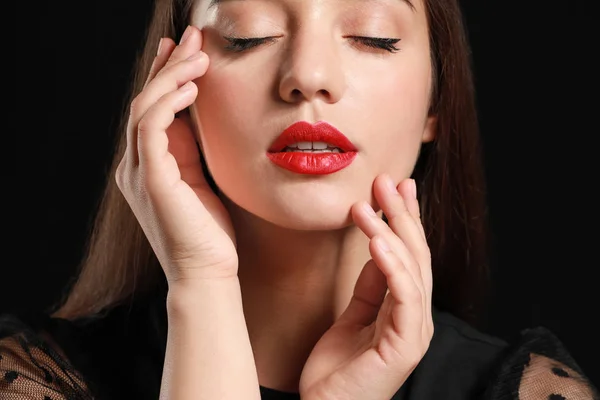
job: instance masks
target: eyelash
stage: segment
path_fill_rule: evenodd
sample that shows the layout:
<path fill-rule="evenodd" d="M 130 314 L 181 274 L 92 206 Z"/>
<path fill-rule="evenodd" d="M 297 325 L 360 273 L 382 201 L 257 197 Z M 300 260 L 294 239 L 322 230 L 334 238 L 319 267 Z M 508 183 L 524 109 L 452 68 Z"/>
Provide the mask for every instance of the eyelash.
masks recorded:
<path fill-rule="evenodd" d="M 361 36 L 352 36 L 350 38 L 367 46 L 378 49 L 382 49 L 392 53 L 399 51 L 400 49 L 394 46 L 402 39 L 390 38 L 362 37 Z M 225 49 L 235 52 L 241 52 L 265 43 L 274 41 L 276 39 L 271 37 L 259 38 L 244 38 L 224 37 L 230 43 Z"/>

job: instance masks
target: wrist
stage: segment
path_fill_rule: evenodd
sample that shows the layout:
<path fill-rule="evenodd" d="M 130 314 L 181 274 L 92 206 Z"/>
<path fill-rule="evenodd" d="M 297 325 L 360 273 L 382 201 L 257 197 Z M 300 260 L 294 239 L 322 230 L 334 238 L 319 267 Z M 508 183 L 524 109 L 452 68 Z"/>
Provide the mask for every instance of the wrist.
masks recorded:
<path fill-rule="evenodd" d="M 184 395 L 188 398 L 260 398 L 258 378 L 251 345 L 243 311 L 239 279 L 204 280 L 170 283 L 167 298 L 168 332 L 163 375 L 163 390 L 166 398 L 176 398 L 180 395 Z M 235 386 L 230 383 L 231 377 L 235 377 Z"/>
<path fill-rule="evenodd" d="M 206 307 L 225 307 L 238 304 L 241 308 L 241 291 L 239 279 L 236 277 L 222 279 L 182 280 L 175 282 L 170 282 L 167 294 L 167 311 L 169 316 L 196 314 L 196 312 Z"/>

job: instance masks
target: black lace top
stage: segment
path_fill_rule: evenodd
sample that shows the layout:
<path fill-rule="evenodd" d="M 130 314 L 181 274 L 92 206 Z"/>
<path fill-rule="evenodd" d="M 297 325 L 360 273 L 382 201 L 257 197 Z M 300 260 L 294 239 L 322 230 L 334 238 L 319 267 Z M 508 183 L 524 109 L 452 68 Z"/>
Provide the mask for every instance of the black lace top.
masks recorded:
<path fill-rule="evenodd" d="M 111 400 L 158 400 L 166 342 L 166 313 L 162 304 L 149 302 L 140 306 L 120 306 L 101 316 L 73 321 L 49 317 L 45 315 L 25 316 L 6 315 L 0 318 L 0 400 L 79 400 L 88 399 Z M 514 342 L 509 343 L 482 333 L 447 313 L 436 311 L 434 315 L 435 333 L 428 351 L 419 365 L 392 399 L 397 400 L 458 400 L 467 399 L 506 400 L 511 399 L 534 400 L 600 400 L 596 390 L 554 334 L 542 327 L 524 330 Z M 300 399 L 299 395 L 261 387 L 262 399 Z"/>

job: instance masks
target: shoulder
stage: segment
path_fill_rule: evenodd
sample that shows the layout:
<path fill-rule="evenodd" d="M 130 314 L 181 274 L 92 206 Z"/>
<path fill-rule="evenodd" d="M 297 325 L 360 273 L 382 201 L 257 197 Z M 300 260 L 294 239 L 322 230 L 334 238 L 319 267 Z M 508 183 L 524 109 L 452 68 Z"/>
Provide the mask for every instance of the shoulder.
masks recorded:
<path fill-rule="evenodd" d="M 0 315 L 0 392 L 13 394 L 20 399 L 43 399 L 45 395 L 52 399 L 145 399 L 158 398 L 165 348 L 166 326 L 160 313 L 148 312 L 148 304 L 134 305 L 130 304 L 119 306 L 97 315 L 71 320 L 56 318 L 40 313 L 21 315 Z M 7 375 L 10 382 L 3 380 Z M 25 393 L 34 396 L 26 398 Z"/>
<path fill-rule="evenodd" d="M 8 394 L 9 398 L 30 399 L 41 399 L 45 398 L 60 399 L 72 399 L 79 400 L 92 398 L 80 373 L 72 367 L 62 352 L 51 339 L 50 337 L 36 329 L 37 323 L 29 325 L 15 315 L 0 315 L 0 393 Z"/>
<path fill-rule="evenodd" d="M 491 382 L 486 394 L 486 399 L 494 400 L 499 399 L 548 400 L 567 400 L 571 399 L 592 400 L 600 400 L 600 394 L 561 341 L 552 331 L 544 327 L 536 327 L 522 330 L 516 339 L 511 344 Z"/>
<path fill-rule="evenodd" d="M 407 386 L 406 399 L 431 399 L 446 398 L 467 399 L 476 398 L 477 394 L 484 391 L 491 376 L 510 346 L 506 341 L 478 330 L 472 326 L 449 313 L 434 309 L 433 317 L 435 331 L 428 350 L 423 359 L 413 373 Z"/>
<path fill-rule="evenodd" d="M 481 331 L 448 313 L 437 311 L 434 314 L 435 331 L 428 351 L 422 361 L 411 376 L 404 399 L 436 399 L 441 398 L 503 400 L 563 400 L 567 399 L 590 400 L 600 400 L 597 391 L 581 370 L 568 351 L 555 334 L 545 327 L 530 328 L 522 330 L 512 340 L 505 340 Z"/>
<path fill-rule="evenodd" d="M 164 310 L 153 303 L 141 302 L 121 305 L 99 314 L 74 320 L 68 320 L 39 314 L 16 316 L 0 315 L 0 355 L 5 356 L 0 362 L 0 383 L 4 373 L 14 370 L 14 364 L 27 365 L 28 371 L 23 376 L 35 379 L 20 379 L 19 390 L 27 390 L 33 382 L 41 386 L 47 369 L 61 378 L 53 388 L 64 392 L 72 389 L 82 393 L 78 396 L 61 397 L 56 394 L 48 396 L 53 399 L 80 399 L 87 398 L 116 400 L 121 399 L 149 399 L 158 398 L 166 343 L 166 319 Z M 67 376 L 59 375 L 62 370 Z M 51 369 L 43 365 L 47 362 Z M 17 387 L 13 383 L 11 391 Z M 0 385 L 0 393 L 5 389 Z M 21 351 L 17 356 L 16 349 Z"/>
<path fill-rule="evenodd" d="M 475 348 L 483 351 L 487 353 L 490 352 L 494 354 L 505 349 L 509 346 L 508 342 L 496 336 L 489 334 L 477 329 L 468 323 L 449 313 L 444 311 L 434 310 L 433 315 L 435 330 L 434 335 L 437 334 L 436 340 L 441 344 L 450 342 L 461 347 Z M 454 347 L 447 350 L 457 350 Z"/>

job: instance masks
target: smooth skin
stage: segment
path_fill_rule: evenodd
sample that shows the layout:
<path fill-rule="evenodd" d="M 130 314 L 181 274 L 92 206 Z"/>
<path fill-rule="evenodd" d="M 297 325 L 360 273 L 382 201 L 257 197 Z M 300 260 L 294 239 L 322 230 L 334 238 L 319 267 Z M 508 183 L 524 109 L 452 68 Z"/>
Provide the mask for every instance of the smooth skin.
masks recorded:
<path fill-rule="evenodd" d="M 202 52 L 202 32 L 190 26 L 179 45 L 167 38 L 163 39 L 144 89 L 133 102 L 127 131 L 128 148 L 117 170 L 116 181 L 140 223 L 160 262 L 169 283 L 167 307 L 169 322 L 166 358 L 161 389 L 161 399 L 221 399 L 260 398 L 258 373 L 246 324 L 238 274 L 238 259 L 235 234 L 226 207 L 207 185 L 201 170 L 193 129 L 187 117 L 175 118 L 178 114 L 194 103 L 199 90 L 193 81 L 205 75 L 209 65 L 208 56 Z M 389 220 L 389 227 L 365 200 L 358 202 L 351 207 L 352 222 L 369 238 L 370 260 L 363 266 L 347 308 L 318 341 L 303 367 L 299 383 L 300 396 L 304 399 L 390 399 L 417 365 L 427 350 L 433 334 L 431 311 L 432 284 L 430 255 L 421 223 L 414 181 L 406 178 L 396 185 L 387 174 L 381 174 L 373 181 L 373 193 L 376 201 Z"/>

